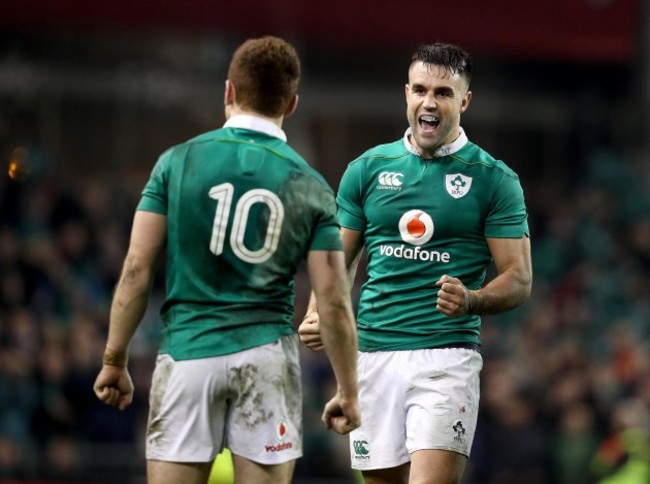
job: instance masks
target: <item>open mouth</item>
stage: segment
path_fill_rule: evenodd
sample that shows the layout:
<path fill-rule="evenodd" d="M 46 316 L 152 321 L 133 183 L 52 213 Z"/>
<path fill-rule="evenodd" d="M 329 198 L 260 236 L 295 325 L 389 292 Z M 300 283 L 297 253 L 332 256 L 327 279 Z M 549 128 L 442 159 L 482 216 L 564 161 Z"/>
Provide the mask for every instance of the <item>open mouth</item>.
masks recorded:
<path fill-rule="evenodd" d="M 432 132 L 439 126 L 440 122 L 439 118 L 435 116 L 431 115 L 421 115 L 419 118 L 419 123 L 420 127 L 423 132 Z"/>

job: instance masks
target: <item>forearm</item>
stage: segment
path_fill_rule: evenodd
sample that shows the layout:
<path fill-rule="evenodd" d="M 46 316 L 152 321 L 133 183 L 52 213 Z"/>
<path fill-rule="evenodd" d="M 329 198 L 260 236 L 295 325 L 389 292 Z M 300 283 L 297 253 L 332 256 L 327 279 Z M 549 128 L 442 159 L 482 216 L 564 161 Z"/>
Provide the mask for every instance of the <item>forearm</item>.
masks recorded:
<path fill-rule="evenodd" d="M 348 283 L 348 287 L 351 291 L 352 286 L 353 287 L 360 258 L 361 257 L 357 256 L 346 261 L 346 278 Z M 317 299 L 315 295 L 314 291 L 311 291 L 309 301 L 307 306 L 306 315 L 313 313 L 318 312 L 318 308 Z"/>
<path fill-rule="evenodd" d="M 482 288 L 478 290 L 470 291 L 469 313 L 476 314 L 496 314 L 514 309 L 524 303 L 530 295 L 531 287 L 531 276 L 522 272 L 521 271 L 505 271 L 497 276 Z"/>
<path fill-rule="evenodd" d="M 320 309 L 320 316 L 321 334 L 324 347 L 332 366 L 342 396 L 351 396 L 357 394 L 357 374 L 356 370 L 357 354 L 357 332 L 351 308 L 342 301 L 322 305 Z"/>
<path fill-rule="evenodd" d="M 131 340 L 147 308 L 151 278 L 151 271 L 139 267 L 127 258 L 122 274 L 115 291 L 111 307 L 107 347 L 111 352 L 127 354 Z"/>

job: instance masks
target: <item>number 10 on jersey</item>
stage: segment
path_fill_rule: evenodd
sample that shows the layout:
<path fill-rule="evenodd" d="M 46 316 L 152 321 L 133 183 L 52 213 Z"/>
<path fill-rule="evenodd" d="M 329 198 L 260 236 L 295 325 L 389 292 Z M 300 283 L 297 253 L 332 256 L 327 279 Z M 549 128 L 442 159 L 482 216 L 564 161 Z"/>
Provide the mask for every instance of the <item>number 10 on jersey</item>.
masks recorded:
<path fill-rule="evenodd" d="M 240 197 L 235 206 L 229 241 L 232 251 L 239 259 L 252 264 L 258 264 L 266 261 L 274 254 L 277 249 L 284 217 L 284 207 L 279 197 L 269 190 L 259 188 L 247 191 Z M 210 243 L 210 251 L 217 256 L 223 253 L 226 236 L 235 189 L 231 183 L 224 183 L 213 187 L 209 191 L 209 196 L 217 202 Z M 269 209 L 269 215 L 262 247 L 255 249 L 246 247 L 244 238 L 250 219 L 250 208 L 257 203 L 262 203 Z"/>

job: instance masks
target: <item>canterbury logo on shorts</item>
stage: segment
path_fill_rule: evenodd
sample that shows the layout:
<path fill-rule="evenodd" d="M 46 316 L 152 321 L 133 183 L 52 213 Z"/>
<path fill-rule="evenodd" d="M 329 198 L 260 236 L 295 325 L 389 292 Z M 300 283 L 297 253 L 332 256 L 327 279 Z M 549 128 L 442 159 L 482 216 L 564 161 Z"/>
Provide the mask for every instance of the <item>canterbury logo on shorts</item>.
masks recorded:
<path fill-rule="evenodd" d="M 359 456 L 364 456 L 368 454 L 369 454 L 369 450 L 367 448 L 368 442 L 364 440 L 356 440 L 353 442 L 353 446 L 355 454 Z"/>

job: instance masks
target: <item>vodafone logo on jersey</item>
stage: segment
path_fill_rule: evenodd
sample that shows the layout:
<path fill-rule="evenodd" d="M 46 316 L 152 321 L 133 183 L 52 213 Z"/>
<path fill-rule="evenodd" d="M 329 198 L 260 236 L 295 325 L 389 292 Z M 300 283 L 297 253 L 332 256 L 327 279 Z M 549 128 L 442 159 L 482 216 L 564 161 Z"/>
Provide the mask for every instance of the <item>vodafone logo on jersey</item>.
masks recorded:
<path fill-rule="evenodd" d="M 415 209 L 404 213 L 400 219 L 398 224 L 401 237 L 405 242 L 413 245 L 420 246 L 426 243 L 432 238 L 434 231 L 434 224 L 432 219 L 428 214 L 421 210 Z"/>
<path fill-rule="evenodd" d="M 389 190 L 393 190 L 400 191 L 403 183 L 402 179 L 404 175 L 398 172 L 393 172 L 385 171 L 378 174 L 378 182 L 377 189 Z"/>
<path fill-rule="evenodd" d="M 410 210 L 403 214 L 399 221 L 398 225 L 401 238 L 406 244 L 394 245 L 396 244 L 382 244 L 379 248 L 379 254 L 386 257 L 429 263 L 441 263 L 446 264 L 451 262 L 451 255 L 448 251 L 431 250 L 427 250 L 420 247 L 431 239 L 434 233 L 434 224 L 432 218 L 426 212 L 416 209 Z"/>

